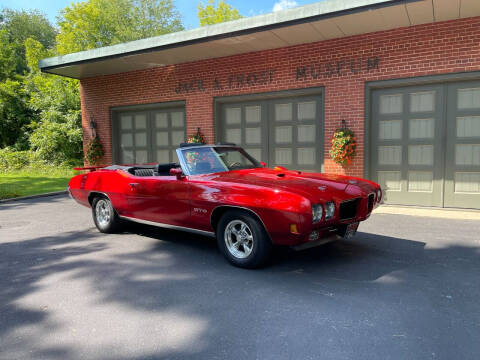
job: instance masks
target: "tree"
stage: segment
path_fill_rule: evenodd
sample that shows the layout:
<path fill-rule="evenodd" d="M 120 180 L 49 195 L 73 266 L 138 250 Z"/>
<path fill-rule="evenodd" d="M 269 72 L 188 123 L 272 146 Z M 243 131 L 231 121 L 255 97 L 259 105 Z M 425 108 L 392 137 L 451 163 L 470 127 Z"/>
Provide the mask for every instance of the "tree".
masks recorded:
<path fill-rule="evenodd" d="M 62 10 L 58 19 L 58 24 L 60 29 L 57 39 L 57 51 L 62 54 L 81 51 L 164 34 L 183 30 L 180 14 L 175 7 L 172 0 L 89 0 L 84 2 L 73 3 Z"/>
<path fill-rule="evenodd" d="M 0 84 L 0 149 L 9 146 L 14 146 L 20 149 L 25 148 L 27 145 L 25 134 L 26 127 L 31 120 L 32 113 L 28 106 L 28 97 L 22 83 L 18 81 L 9 79 Z"/>
<path fill-rule="evenodd" d="M 206 6 L 199 2 L 197 14 L 200 21 L 200 25 L 203 26 L 210 25 L 218 23 L 230 21 L 239 19 L 243 17 L 238 10 L 234 8 L 230 5 L 221 0 L 215 6 L 215 0 L 209 0 Z"/>
<path fill-rule="evenodd" d="M 57 76 L 41 73 L 38 67 L 38 59 L 55 55 L 53 50 L 44 48 L 41 43 L 29 37 L 25 42 L 27 64 L 30 70 L 24 81 L 29 94 L 29 107 L 35 114 L 28 127 L 30 147 L 37 152 L 41 158 L 50 162 L 58 162 L 73 161 L 82 157 L 82 140 L 81 117 L 78 81 Z"/>
<path fill-rule="evenodd" d="M 15 46 L 10 42 L 7 30 L 0 30 L 0 82 L 1 82 L 13 77 L 15 73 L 16 67 L 15 50 Z"/>
<path fill-rule="evenodd" d="M 13 48 L 15 55 L 15 72 L 18 74 L 24 74 L 27 69 L 26 67 L 24 41 L 28 38 L 32 38 L 40 42 L 46 48 L 52 48 L 55 44 L 56 31 L 44 14 L 36 10 L 31 10 L 27 11 L 23 10 L 19 10 L 3 9 L 0 14 L 0 31 L 5 31 L 8 36 L 9 46 Z M 4 47 L 2 42 L 2 52 Z"/>

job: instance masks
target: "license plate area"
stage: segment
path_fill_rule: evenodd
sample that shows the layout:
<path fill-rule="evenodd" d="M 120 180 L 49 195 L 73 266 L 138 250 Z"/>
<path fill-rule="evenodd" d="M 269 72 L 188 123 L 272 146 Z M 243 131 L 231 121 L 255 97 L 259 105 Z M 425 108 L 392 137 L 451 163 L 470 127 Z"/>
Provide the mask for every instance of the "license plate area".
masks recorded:
<path fill-rule="evenodd" d="M 355 222 L 357 223 L 352 223 L 347 225 L 345 230 L 345 234 L 343 235 L 344 239 L 348 239 L 352 238 L 356 234 L 359 224 L 359 222 Z"/>

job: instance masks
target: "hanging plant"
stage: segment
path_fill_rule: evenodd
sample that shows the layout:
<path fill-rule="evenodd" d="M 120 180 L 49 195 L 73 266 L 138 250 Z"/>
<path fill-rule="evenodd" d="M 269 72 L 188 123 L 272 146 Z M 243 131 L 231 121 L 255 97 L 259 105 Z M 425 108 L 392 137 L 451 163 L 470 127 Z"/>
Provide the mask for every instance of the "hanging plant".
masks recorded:
<path fill-rule="evenodd" d="M 201 133 L 200 128 L 197 128 L 197 130 L 196 134 L 190 135 L 187 139 L 187 143 L 198 143 L 205 144 L 207 143 L 204 135 Z"/>
<path fill-rule="evenodd" d="M 197 128 L 197 130 L 196 134 L 190 135 L 187 139 L 187 143 L 205 144 L 207 143 L 204 135 L 201 133 L 200 128 Z M 197 162 L 200 158 L 200 156 L 199 152 L 197 152 L 189 151 L 186 155 L 186 159 L 188 164 L 192 164 Z"/>
<path fill-rule="evenodd" d="M 338 129 L 335 131 L 331 140 L 331 145 L 330 154 L 335 163 L 339 164 L 345 167 L 351 164 L 356 152 L 356 140 L 354 132 L 348 128 L 344 125 L 343 127 Z"/>
<path fill-rule="evenodd" d="M 94 137 L 90 139 L 86 146 L 85 157 L 85 158 L 89 165 L 98 165 L 102 159 L 104 155 L 104 149 L 102 144 L 98 136 L 94 136 Z"/>

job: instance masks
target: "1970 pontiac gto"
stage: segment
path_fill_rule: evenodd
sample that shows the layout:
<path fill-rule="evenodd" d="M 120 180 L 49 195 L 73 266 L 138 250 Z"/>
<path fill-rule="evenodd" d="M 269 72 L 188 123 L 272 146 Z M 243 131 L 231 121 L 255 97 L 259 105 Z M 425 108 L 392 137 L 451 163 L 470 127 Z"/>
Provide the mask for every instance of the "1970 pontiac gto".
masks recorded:
<path fill-rule="evenodd" d="M 272 169 L 254 159 L 243 149 L 233 144 L 213 145 L 183 144 L 177 150 L 179 163 L 121 166 L 117 165 L 101 168 L 83 168 L 91 171 L 72 178 L 69 184 L 70 195 L 79 203 L 91 208 L 95 224 L 99 231 L 107 233 L 118 231 L 125 220 L 193 232 L 218 238 L 218 247 L 229 262 L 239 267 L 254 268 L 266 263 L 274 245 L 285 245 L 300 249 L 322 244 L 336 239 L 352 237 L 356 232 L 360 221 L 367 220 L 373 209 L 382 201 L 382 192 L 378 184 L 364 179 L 330 174 L 308 173 L 277 167 Z"/>

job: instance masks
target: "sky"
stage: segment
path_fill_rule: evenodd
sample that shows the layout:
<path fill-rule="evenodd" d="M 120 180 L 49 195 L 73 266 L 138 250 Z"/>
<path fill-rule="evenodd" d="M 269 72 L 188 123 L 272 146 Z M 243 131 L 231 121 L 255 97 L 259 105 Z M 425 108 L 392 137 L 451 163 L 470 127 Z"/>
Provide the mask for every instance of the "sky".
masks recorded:
<path fill-rule="evenodd" d="M 248 17 L 267 13 L 297 6 L 318 2 L 320 0 L 226 0 L 226 2 L 239 10 L 242 15 Z M 0 0 L 0 8 L 27 9 L 37 9 L 46 14 L 52 23 L 56 23 L 56 17 L 60 9 L 67 6 L 72 2 L 78 2 L 75 0 Z M 188 29 L 199 27 L 199 22 L 197 18 L 197 5 L 200 0 L 173 0 L 182 16 L 185 28 Z M 207 0 L 202 0 L 205 4 Z"/>

